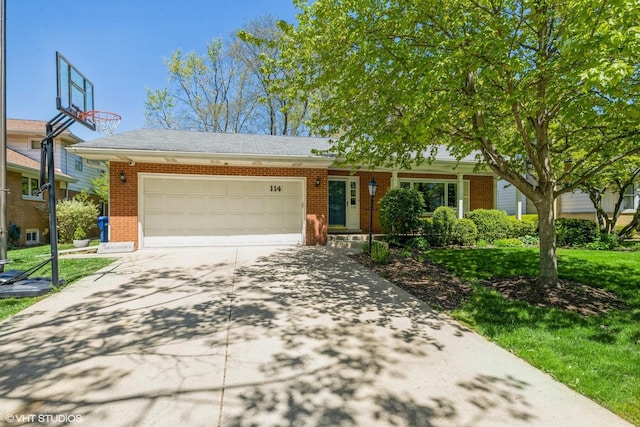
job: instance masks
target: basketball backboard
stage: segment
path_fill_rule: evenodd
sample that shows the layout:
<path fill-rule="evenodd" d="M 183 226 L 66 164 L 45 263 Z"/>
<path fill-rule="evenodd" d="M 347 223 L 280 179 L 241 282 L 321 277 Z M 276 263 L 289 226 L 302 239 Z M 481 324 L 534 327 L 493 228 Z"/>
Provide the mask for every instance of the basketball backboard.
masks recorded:
<path fill-rule="evenodd" d="M 59 52 L 56 52 L 57 90 L 56 104 L 59 111 L 63 113 L 92 130 L 96 130 L 96 124 L 92 121 L 88 120 L 84 113 L 94 110 L 94 88 L 92 83 L 72 64 Z"/>

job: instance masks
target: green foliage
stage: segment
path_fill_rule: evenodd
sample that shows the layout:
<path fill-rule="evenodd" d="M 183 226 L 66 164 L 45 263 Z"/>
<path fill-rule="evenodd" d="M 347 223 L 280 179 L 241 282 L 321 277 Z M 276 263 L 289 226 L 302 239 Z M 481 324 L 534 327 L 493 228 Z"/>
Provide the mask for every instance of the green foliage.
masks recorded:
<path fill-rule="evenodd" d="M 56 207 L 57 215 L 57 223 L 59 238 L 61 242 L 66 243 L 71 242 L 74 238 L 75 233 L 79 229 L 86 236 L 89 230 L 96 226 L 99 213 L 98 207 L 90 200 L 86 196 L 80 195 L 73 199 L 63 200 L 57 203 Z"/>
<path fill-rule="evenodd" d="M 501 295 L 480 286 L 463 307 L 454 313 L 455 317 L 492 340 L 585 395 L 599 402 L 636 425 L 640 425 L 640 406 L 636 403 L 640 392 L 640 352 L 636 351 L 640 342 L 638 323 L 640 312 L 640 252 L 602 251 L 558 249 L 558 265 L 561 278 L 574 283 L 582 283 L 611 292 L 624 302 L 624 306 L 599 315 L 583 316 L 570 311 L 535 306 L 503 298 Z M 472 282 L 518 275 L 537 276 L 539 269 L 539 251 L 527 248 L 519 249 L 491 248 L 480 250 L 431 250 L 424 253 L 430 260 L 442 265 L 459 277 Z"/>
<path fill-rule="evenodd" d="M 415 237 L 408 240 L 405 244 L 405 248 L 411 249 L 424 250 L 429 249 L 430 245 L 428 241 L 425 237 L 419 236 L 421 237 Z"/>
<path fill-rule="evenodd" d="M 16 224 L 12 223 L 10 223 L 8 231 L 8 241 L 9 245 L 16 246 L 17 246 L 20 239 L 21 233 L 21 227 Z"/>
<path fill-rule="evenodd" d="M 520 247 L 524 247 L 525 245 L 523 241 L 517 238 L 508 238 L 504 239 L 498 239 L 494 240 L 493 245 L 497 247 L 509 247 L 513 248 Z"/>
<path fill-rule="evenodd" d="M 98 175 L 91 178 L 90 182 L 93 188 L 95 194 L 99 197 L 102 202 L 109 202 L 109 175 L 108 170 L 102 170 Z"/>
<path fill-rule="evenodd" d="M 448 246 L 451 242 L 452 233 L 454 225 L 457 220 L 456 214 L 454 209 L 450 207 L 440 206 L 434 212 L 431 221 L 432 226 L 430 243 L 434 246 Z"/>
<path fill-rule="evenodd" d="M 467 213 L 467 217 L 475 223 L 478 231 L 478 239 L 485 240 L 489 243 L 491 243 L 497 239 L 503 239 L 508 237 L 510 228 L 510 222 L 505 211 L 494 210 L 478 209 Z"/>
<path fill-rule="evenodd" d="M 620 240 L 618 236 L 614 234 L 601 233 L 598 239 L 585 245 L 586 249 L 595 250 L 610 250 L 618 248 L 620 245 Z"/>
<path fill-rule="evenodd" d="M 420 228 L 424 202 L 422 194 L 416 190 L 403 188 L 395 188 L 390 190 L 384 195 L 380 201 L 380 209 L 379 213 L 381 226 L 385 232 L 394 235 L 406 235 L 415 233 Z"/>
<path fill-rule="evenodd" d="M 526 246 L 536 246 L 539 244 L 539 240 L 538 236 L 527 235 L 517 238 L 521 240 L 525 247 Z"/>
<path fill-rule="evenodd" d="M 377 241 L 373 241 L 371 249 L 371 256 L 374 261 L 380 264 L 386 264 L 389 262 L 390 254 L 390 250 L 386 245 L 381 242 Z"/>
<path fill-rule="evenodd" d="M 514 216 L 508 216 L 509 224 L 509 229 L 508 236 L 513 238 L 517 238 L 529 235 L 534 235 L 537 233 L 538 223 L 538 215 L 523 215 L 521 220 L 519 220 Z"/>
<path fill-rule="evenodd" d="M 589 243 L 596 242 L 599 238 L 599 230 L 597 224 L 593 221 L 584 219 L 566 218 L 560 218 L 555 221 L 557 244 L 558 246 L 579 247 L 583 246 Z"/>
<path fill-rule="evenodd" d="M 537 206 L 539 216 L 551 217 L 559 190 L 570 191 L 611 164 L 640 152 L 638 133 L 640 114 L 638 109 L 640 40 L 638 28 L 640 9 L 632 0 L 594 10 L 593 1 L 574 0 L 569 7 L 556 2 L 515 1 L 486 3 L 467 0 L 446 2 L 446 13 L 440 13 L 442 1 L 426 0 L 416 2 L 374 1 L 295 0 L 300 11 L 297 24 L 284 27 L 287 37 L 282 59 L 298 75 L 291 80 L 292 90 L 311 95 L 313 108 L 312 130 L 334 138 L 331 150 L 348 165 L 400 167 L 433 160 L 442 145 L 458 160 L 476 151 L 495 173 L 508 181 Z M 549 223 L 542 222 L 540 285 L 557 284 L 556 253 Z M 506 235 L 486 236 L 478 225 L 480 236 L 491 241 Z"/>
<path fill-rule="evenodd" d="M 474 222 L 467 218 L 460 218 L 462 219 L 457 219 L 453 226 L 451 238 L 451 243 L 462 246 L 471 246 L 475 245 L 478 238 L 478 231 L 476 226 Z"/>

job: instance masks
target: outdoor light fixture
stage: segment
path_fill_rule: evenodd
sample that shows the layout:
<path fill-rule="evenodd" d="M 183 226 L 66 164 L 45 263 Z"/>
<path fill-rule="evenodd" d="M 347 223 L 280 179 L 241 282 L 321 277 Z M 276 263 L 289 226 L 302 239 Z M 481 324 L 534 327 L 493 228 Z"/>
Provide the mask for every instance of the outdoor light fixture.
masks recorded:
<path fill-rule="evenodd" d="M 376 193 L 378 185 L 373 177 L 368 184 L 368 188 L 370 196 L 370 209 L 369 232 L 369 241 L 368 252 L 371 256 L 372 244 L 372 227 L 373 217 L 374 197 Z"/>
<path fill-rule="evenodd" d="M 319 177 L 317 177 L 315 181 L 315 186 L 318 187 L 321 185 L 321 178 Z"/>
<path fill-rule="evenodd" d="M 126 177 L 124 171 L 121 171 L 119 175 L 119 177 L 121 181 L 123 184 L 126 183 Z"/>

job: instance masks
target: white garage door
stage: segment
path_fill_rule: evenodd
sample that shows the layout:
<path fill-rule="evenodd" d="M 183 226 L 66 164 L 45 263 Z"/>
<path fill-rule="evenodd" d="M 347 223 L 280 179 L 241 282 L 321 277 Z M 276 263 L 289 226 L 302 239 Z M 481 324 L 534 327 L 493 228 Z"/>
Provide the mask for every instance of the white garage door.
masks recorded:
<path fill-rule="evenodd" d="M 166 176 L 141 176 L 141 226 L 143 247 L 207 246 L 212 245 L 285 244 L 303 244 L 303 193 L 304 179 L 212 177 L 164 175 Z"/>

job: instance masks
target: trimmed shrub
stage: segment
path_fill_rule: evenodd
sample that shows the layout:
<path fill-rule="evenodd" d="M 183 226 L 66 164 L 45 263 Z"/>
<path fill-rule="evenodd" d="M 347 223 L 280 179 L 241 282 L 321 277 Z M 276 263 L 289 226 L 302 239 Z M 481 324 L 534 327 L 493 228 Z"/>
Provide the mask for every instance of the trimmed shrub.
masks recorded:
<path fill-rule="evenodd" d="M 456 221 L 453 226 L 451 237 L 451 243 L 462 246 L 471 246 L 475 245 L 478 238 L 478 231 L 476 226 L 474 222 L 467 218 L 461 218 Z"/>
<path fill-rule="evenodd" d="M 517 238 L 529 235 L 530 236 L 537 235 L 538 223 L 538 215 L 523 215 L 521 220 L 519 220 L 514 216 L 508 216 L 509 226 L 509 232 L 508 237 Z"/>
<path fill-rule="evenodd" d="M 506 213 L 507 212 L 496 210 L 478 209 L 467 213 L 467 218 L 471 219 L 476 225 L 478 232 L 478 239 L 484 240 L 491 243 L 498 239 L 504 239 L 508 237 L 510 226 L 510 222 Z"/>
<path fill-rule="evenodd" d="M 515 238 L 508 238 L 504 239 L 496 239 L 493 243 L 494 246 L 499 247 L 523 247 L 525 246 L 523 242 L 519 239 Z"/>
<path fill-rule="evenodd" d="M 440 206 L 435 210 L 431 219 L 432 227 L 432 241 L 429 242 L 436 246 L 448 246 L 451 242 L 452 233 L 454 224 L 457 220 L 456 214 L 454 209 L 450 207 Z"/>
<path fill-rule="evenodd" d="M 73 240 L 78 228 L 86 234 L 89 230 L 97 225 L 97 218 L 99 214 L 99 210 L 96 204 L 85 198 L 77 198 L 58 202 L 56 206 L 57 216 L 57 225 L 59 240 L 63 243 L 68 243 Z"/>
<path fill-rule="evenodd" d="M 423 212 L 424 199 L 421 193 L 416 190 L 403 188 L 395 188 L 387 192 L 380 201 L 380 222 L 383 229 L 386 233 L 394 235 L 403 235 L 412 234 L 419 230 L 421 224 L 420 219 Z"/>
<path fill-rule="evenodd" d="M 419 237 L 412 238 L 406 241 L 405 247 L 409 249 L 426 250 L 430 248 L 430 245 L 427 239 L 421 236 Z"/>
<path fill-rule="evenodd" d="M 555 221 L 557 245 L 562 246 L 579 247 L 599 240 L 599 230 L 597 224 L 593 221 L 584 219 L 566 218 L 560 218 Z"/>

